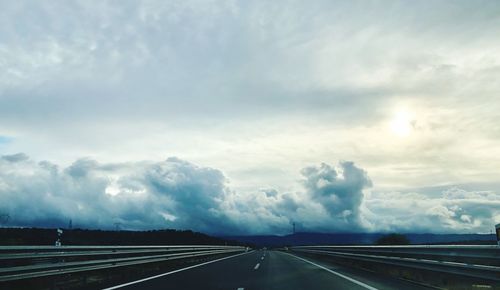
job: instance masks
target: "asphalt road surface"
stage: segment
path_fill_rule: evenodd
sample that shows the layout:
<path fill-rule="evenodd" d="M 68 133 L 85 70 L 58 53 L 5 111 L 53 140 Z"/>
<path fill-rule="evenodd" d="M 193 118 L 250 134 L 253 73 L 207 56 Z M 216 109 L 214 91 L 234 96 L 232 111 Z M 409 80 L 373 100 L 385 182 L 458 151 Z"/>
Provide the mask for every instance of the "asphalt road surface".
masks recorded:
<path fill-rule="evenodd" d="M 266 251 L 262 250 L 237 255 L 206 263 L 199 266 L 193 266 L 144 279 L 112 287 L 107 289 L 121 289 L 125 290 L 140 289 L 150 290 L 148 289 L 219 290 L 290 290 L 357 289 L 361 290 L 372 289 L 430 289 L 409 282 L 361 270 L 352 269 L 334 265 L 325 264 L 309 258 L 304 259 L 287 253 L 276 251 Z"/>

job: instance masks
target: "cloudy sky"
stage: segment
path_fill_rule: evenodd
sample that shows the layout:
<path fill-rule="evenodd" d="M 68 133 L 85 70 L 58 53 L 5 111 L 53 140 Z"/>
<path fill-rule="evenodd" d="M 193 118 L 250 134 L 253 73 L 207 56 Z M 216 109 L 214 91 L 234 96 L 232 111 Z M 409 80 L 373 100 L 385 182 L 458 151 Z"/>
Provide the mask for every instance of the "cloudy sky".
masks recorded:
<path fill-rule="evenodd" d="M 300 231 L 370 231 L 488 233 L 500 219 L 500 5 L 493 1 L 221 1 L 0 1 L 0 204 L 0 212 L 10 214 L 10 226 L 65 226 L 71 218 L 76 227 L 111 229 L 118 222 L 123 229 L 179 228 L 222 234 L 290 233 L 292 221 Z"/>

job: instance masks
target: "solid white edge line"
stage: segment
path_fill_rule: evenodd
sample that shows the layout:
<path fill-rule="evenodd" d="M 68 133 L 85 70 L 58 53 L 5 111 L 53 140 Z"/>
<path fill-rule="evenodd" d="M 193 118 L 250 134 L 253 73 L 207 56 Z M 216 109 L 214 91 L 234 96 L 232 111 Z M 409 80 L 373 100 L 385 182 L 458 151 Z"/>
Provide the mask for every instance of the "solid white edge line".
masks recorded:
<path fill-rule="evenodd" d="M 168 275 L 183 271 L 202 266 L 216 262 L 235 257 L 253 252 L 254 251 L 248 251 L 250 252 L 246 252 L 226 257 L 210 261 L 195 265 L 175 270 L 161 274 L 145 278 L 139 280 L 133 281 L 103 289 L 104 290 L 111 290 L 116 289 L 127 286 L 139 283 Z"/>
<path fill-rule="evenodd" d="M 261 263 L 257 263 L 255 267 L 254 266 L 254 270 L 257 270 L 259 268 L 260 264 Z"/>
<path fill-rule="evenodd" d="M 286 253 L 284 253 L 296 258 L 313 265 L 318 267 L 329 272 L 352 282 L 367 289 L 374 290 L 378 290 L 377 288 L 373 287 L 362 282 L 354 279 L 345 275 L 334 271 L 328 268 L 310 261 L 306 259 L 302 258 L 292 254 Z"/>

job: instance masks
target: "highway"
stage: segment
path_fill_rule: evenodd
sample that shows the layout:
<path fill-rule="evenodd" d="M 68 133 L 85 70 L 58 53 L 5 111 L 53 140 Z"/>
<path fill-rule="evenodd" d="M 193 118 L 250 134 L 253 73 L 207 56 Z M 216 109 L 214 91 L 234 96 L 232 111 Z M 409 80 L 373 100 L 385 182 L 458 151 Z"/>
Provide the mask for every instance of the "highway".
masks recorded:
<path fill-rule="evenodd" d="M 114 286 L 107 290 L 118 289 L 128 290 L 137 289 L 173 289 L 198 290 L 202 289 L 227 290 L 296 290 L 301 289 L 312 290 L 335 289 L 373 290 L 378 289 L 430 289 L 413 283 L 361 270 L 346 268 L 341 266 L 325 264 L 319 261 L 308 258 L 304 259 L 284 252 L 262 250 L 236 255 L 210 262 L 181 269 L 136 281 Z"/>

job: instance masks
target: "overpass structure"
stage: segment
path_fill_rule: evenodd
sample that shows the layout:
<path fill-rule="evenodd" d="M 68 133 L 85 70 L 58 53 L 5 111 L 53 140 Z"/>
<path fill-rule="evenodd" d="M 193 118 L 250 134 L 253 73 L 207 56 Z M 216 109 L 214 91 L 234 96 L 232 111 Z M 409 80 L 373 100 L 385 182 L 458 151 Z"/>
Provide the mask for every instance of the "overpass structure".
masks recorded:
<path fill-rule="evenodd" d="M 495 245 L 487 246 L 430 245 L 414 246 L 306 246 L 267 250 L 253 250 L 238 246 L 198 246 L 180 245 L 176 246 L 60 246 L 0 247 L 0 289 L 36 289 L 76 289 L 84 287 L 88 289 L 231 289 L 235 290 L 270 289 L 427 289 L 434 287 L 472 289 L 484 287 L 490 289 L 500 289 L 500 247 Z M 138 269 L 148 270 L 137 273 Z"/>

